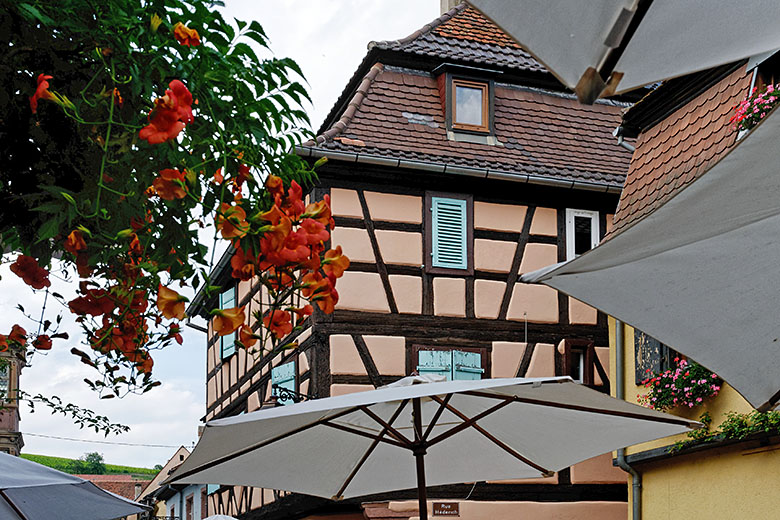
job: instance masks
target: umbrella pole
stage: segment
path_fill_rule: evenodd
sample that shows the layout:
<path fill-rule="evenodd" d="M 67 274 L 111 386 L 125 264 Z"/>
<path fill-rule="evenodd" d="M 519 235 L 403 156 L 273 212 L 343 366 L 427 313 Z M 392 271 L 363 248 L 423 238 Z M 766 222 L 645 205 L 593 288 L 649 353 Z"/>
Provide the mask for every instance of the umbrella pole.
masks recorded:
<path fill-rule="evenodd" d="M 426 447 L 422 439 L 423 435 L 420 398 L 414 398 L 412 401 L 415 439 L 413 453 L 415 457 L 418 489 L 419 520 L 428 520 L 427 505 L 427 494 L 425 478 L 425 472 L 424 457 L 426 453 Z"/>

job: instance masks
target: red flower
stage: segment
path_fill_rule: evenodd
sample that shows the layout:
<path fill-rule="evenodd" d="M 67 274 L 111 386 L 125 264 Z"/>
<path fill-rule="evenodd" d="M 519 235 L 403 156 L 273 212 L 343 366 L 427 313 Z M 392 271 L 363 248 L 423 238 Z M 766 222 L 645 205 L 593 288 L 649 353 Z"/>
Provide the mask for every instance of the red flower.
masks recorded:
<path fill-rule="evenodd" d="M 266 182 L 266 189 L 274 198 L 283 196 L 283 182 L 281 178 L 277 176 L 270 174 Z"/>
<path fill-rule="evenodd" d="M 84 315 L 89 314 L 93 316 L 98 316 L 110 313 L 116 306 L 114 302 L 104 289 L 90 289 L 85 291 L 85 295 L 76 298 L 70 301 L 68 305 L 72 313 L 79 315 Z"/>
<path fill-rule="evenodd" d="M 48 91 L 50 85 L 48 81 L 49 80 L 54 78 L 49 75 L 45 75 L 41 73 L 37 79 L 37 87 L 34 95 L 30 97 L 30 106 L 33 114 L 37 113 L 38 99 L 55 100 L 56 98 L 52 93 Z"/>
<path fill-rule="evenodd" d="M 39 350 L 50 350 L 52 347 L 52 342 L 51 338 L 47 335 L 39 335 L 32 343 L 33 347 Z"/>
<path fill-rule="evenodd" d="M 49 272 L 45 269 L 39 266 L 37 261 L 33 258 L 25 255 L 20 255 L 14 263 L 10 265 L 10 270 L 23 279 L 24 282 L 35 289 L 42 289 L 52 284 L 48 278 Z"/>
<path fill-rule="evenodd" d="M 185 46 L 197 46 L 201 44 L 199 35 L 197 31 L 189 28 L 180 22 L 177 22 L 174 27 L 174 35 L 179 43 Z"/>
<path fill-rule="evenodd" d="M 227 239 L 244 237 L 249 229 L 249 225 L 246 221 L 246 212 L 239 206 L 232 206 L 227 203 L 222 203 L 216 217 L 216 228 L 221 231 L 223 238 Z"/>
<path fill-rule="evenodd" d="M 160 171 L 159 175 L 153 182 L 153 186 L 158 196 L 165 200 L 172 200 L 184 198 L 187 195 L 184 187 L 185 174 L 177 169 L 165 169 Z"/>
<path fill-rule="evenodd" d="M 236 184 L 239 188 L 251 175 L 249 166 L 243 164 L 239 164 L 238 169 L 238 174 L 236 180 Z"/>
<path fill-rule="evenodd" d="M 248 325 L 242 325 L 239 332 L 239 340 L 242 345 L 246 348 L 250 348 L 256 344 L 258 340 L 256 336 Z"/>
<path fill-rule="evenodd" d="M 12 343 L 16 343 L 23 346 L 26 344 L 26 338 L 27 332 L 22 327 L 17 324 L 13 324 L 11 332 L 6 339 Z"/>
<path fill-rule="evenodd" d="M 155 100 L 155 106 L 149 116 L 149 125 L 139 131 L 139 137 L 146 140 L 151 144 L 159 144 L 176 138 L 183 128 L 193 120 L 192 109 L 192 95 L 183 83 L 178 80 L 174 80 L 169 83 L 169 88 L 164 96 Z"/>
<path fill-rule="evenodd" d="M 330 235 L 325 225 L 310 218 L 307 218 L 302 221 L 300 227 L 307 233 L 306 242 L 310 245 L 316 244 L 327 241 L 329 239 Z"/>
<path fill-rule="evenodd" d="M 65 250 L 69 252 L 74 255 L 78 255 L 78 252 L 86 249 L 87 247 L 81 231 L 79 230 L 73 230 L 68 236 L 65 242 L 64 246 Z"/>
<path fill-rule="evenodd" d="M 276 338 L 281 339 L 291 332 L 293 328 L 291 321 L 291 315 L 289 312 L 281 310 L 274 310 L 266 313 L 263 319 L 263 324 Z"/>
<path fill-rule="evenodd" d="M 342 254 L 342 250 L 341 246 L 337 246 L 335 250 L 331 249 L 324 254 L 323 269 L 326 275 L 337 278 L 341 277 L 350 264 L 349 258 Z"/>
<path fill-rule="evenodd" d="M 253 278 L 255 274 L 256 263 L 256 259 L 244 253 L 241 249 L 238 249 L 231 259 L 232 277 L 243 281 L 247 281 Z"/>

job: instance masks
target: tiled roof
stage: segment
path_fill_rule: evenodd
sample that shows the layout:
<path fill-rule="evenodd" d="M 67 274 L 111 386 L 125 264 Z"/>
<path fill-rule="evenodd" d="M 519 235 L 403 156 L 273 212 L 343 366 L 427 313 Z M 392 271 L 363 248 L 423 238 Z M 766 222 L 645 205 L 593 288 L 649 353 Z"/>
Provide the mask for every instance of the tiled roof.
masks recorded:
<path fill-rule="evenodd" d="M 746 95 L 750 82 L 750 77 L 743 66 L 662 121 L 639 136 L 614 221 L 612 235 L 645 216 L 661 205 L 681 189 L 697 178 L 722 157 L 735 143 L 737 135 L 729 123 L 733 107 Z"/>
<path fill-rule="evenodd" d="M 92 482 L 99 487 L 105 490 L 132 500 L 136 499 L 136 485 L 146 486 L 149 481 L 135 479 L 130 475 L 75 475 L 79 477 Z"/>
<path fill-rule="evenodd" d="M 431 74 L 375 64 L 367 74 L 341 118 L 328 130 L 306 145 L 331 150 L 440 163 L 449 165 L 484 169 L 515 174 L 540 176 L 558 180 L 577 181 L 616 186 L 621 186 L 631 155 L 615 144 L 611 132 L 619 124 L 622 104 L 602 102 L 589 106 L 579 104 L 573 96 L 499 83 L 495 87 L 495 136 L 501 146 L 449 140 L 437 81 Z"/>
<path fill-rule="evenodd" d="M 383 49 L 439 58 L 473 63 L 477 65 L 489 65 L 529 71 L 547 72 L 544 67 L 518 45 L 505 33 L 478 11 L 464 3 L 459 5 L 406 38 L 390 41 L 372 42 L 368 48 L 376 47 Z"/>

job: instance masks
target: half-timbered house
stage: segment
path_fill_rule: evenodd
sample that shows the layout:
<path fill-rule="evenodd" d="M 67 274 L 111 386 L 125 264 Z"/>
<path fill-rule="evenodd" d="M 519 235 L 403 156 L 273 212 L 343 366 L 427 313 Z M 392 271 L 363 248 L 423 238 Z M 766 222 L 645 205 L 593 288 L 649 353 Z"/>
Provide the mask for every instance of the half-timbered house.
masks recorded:
<path fill-rule="evenodd" d="M 297 149 L 307 159 L 328 158 L 309 197 L 315 201 L 329 194 L 336 225 L 332 238 L 351 260 L 351 266 L 338 283 L 339 300 L 333 315 L 314 314 L 294 336 L 298 349 L 256 359 L 234 346 L 232 337 L 218 338 L 208 329 L 206 420 L 255 411 L 276 394 L 278 404 L 372 389 L 414 372 L 440 374 L 452 379 L 568 375 L 598 389 L 609 391 L 607 318 L 590 307 L 546 287 L 518 283 L 518 275 L 574 256 L 594 247 L 609 229 L 631 155 L 611 136 L 627 103 L 607 100 L 583 107 L 533 58 L 475 10 L 462 3 L 405 39 L 374 43 L 315 138 Z M 457 503 L 463 518 L 512 517 L 557 518 L 575 513 L 578 518 L 624 518 L 626 513 L 626 478 L 607 454 L 562 471 L 544 480 L 461 484 L 431 489 L 429 497 Z M 268 490 L 222 486 L 210 496 L 210 512 L 253 518 L 299 518 L 329 512 L 344 518 L 407 518 L 415 515 L 414 494 L 400 492 L 340 504 Z M 232 281 L 227 253 L 213 275 L 223 288 L 218 302 L 196 297 L 189 312 L 206 314 L 214 306 L 254 305 L 262 293 L 260 283 Z"/>

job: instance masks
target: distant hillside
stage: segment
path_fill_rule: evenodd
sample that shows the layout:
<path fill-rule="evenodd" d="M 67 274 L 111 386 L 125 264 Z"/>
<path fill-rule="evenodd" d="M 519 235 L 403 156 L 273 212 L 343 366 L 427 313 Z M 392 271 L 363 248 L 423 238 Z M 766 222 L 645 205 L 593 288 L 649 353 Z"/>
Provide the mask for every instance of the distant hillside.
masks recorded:
<path fill-rule="evenodd" d="M 60 457 L 31 454 L 21 454 L 22 458 L 53 468 L 66 473 L 73 473 L 71 470 L 74 459 Z M 106 474 L 129 474 L 139 479 L 151 480 L 157 475 L 158 470 L 146 468 L 123 466 L 119 465 L 105 464 L 106 470 Z"/>

